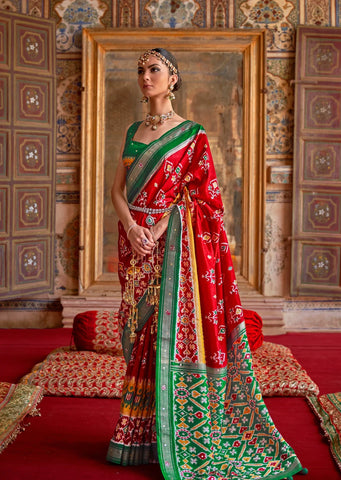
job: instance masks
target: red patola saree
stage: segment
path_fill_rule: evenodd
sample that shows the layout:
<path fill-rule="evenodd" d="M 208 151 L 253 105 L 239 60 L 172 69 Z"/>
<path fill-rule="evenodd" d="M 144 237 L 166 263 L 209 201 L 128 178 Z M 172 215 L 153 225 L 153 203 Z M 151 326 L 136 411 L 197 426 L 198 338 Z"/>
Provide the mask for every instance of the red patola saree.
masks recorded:
<path fill-rule="evenodd" d="M 301 471 L 302 467 L 294 452 L 277 430 L 264 403 L 252 369 L 252 361 L 226 233 L 223 222 L 223 206 L 208 141 L 203 127 L 191 121 L 185 121 L 146 146 L 132 139 L 140 123 L 133 124 L 128 131 L 123 157 L 127 170 L 127 197 L 134 218 L 139 225 L 149 227 L 158 222 L 163 215 L 169 214 L 169 225 L 152 257 L 134 262 L 130 245 L 121 224 L 119 228 L 120 276 L 123 298 L 119 315 L 121 324 L 123 349 L 128 364 L 119 420 L 110 444 L 107 458 L 111 462 L 130 465 L 159 461 L 164 478 L 169 480 L 192 479 L 198 480 L 247 479 L 282 479 Z M 163 266 L 158 307 L 148 302 L 148 285 L 154 282 L 155 265 Z M 129 300 L 132 290 L 138 311 L 135 338 L 131 331 Z"/>

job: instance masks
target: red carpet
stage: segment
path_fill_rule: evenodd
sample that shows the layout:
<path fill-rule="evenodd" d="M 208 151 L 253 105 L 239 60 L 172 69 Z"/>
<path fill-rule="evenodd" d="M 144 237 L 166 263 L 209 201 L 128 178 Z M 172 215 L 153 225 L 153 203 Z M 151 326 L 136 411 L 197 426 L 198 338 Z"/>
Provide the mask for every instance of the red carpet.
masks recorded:
<path fill-rule="evenodd" d="M 27 419 L 30 425 L 0 456 L 0 478 L 6 480 L 79 480 L 130 480 L 149 479 L 162 480 L 160 469 L 156 465 L 136 467 L 121 467 L 105 463 L 105 458 L 107 447 L 113 431 L 113 425 L 118 416 L 119 400 L 83 398 L 45 397 L 40 404 L 41 416 Z M 318 421 L 304 398 L 273 397 L 264 399 L 278 428 L 287 440 L 295 449 L 303 465 L 309 469 L 309 474 L 304 477 L 295 477 L 310 480 L 340 480 L 340 473 L 332 458 L 327 441 L 322 436 Z M 268 341 L 280 343 L 289 347 L 297 359 L 320 388 L 320 393 L 331 393 L 341 391 L 341 333 L 291 333 L 283 336 L 264 338 Z M 30 371 L 34 364 L 43 360 L 52 349 L 69 344 L 71 335 L 69 329 L 50 329 L 46 330 L 0 330 L 0 381 L 17 383 L 22 376 Z"/>

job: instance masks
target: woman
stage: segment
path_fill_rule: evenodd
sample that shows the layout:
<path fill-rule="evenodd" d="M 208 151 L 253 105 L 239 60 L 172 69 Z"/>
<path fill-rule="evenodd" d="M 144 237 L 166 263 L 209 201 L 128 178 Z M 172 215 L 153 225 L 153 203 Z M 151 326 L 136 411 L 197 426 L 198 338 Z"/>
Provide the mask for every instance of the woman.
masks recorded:
<path fill-rule="evenodd" d="M 176 59 L 166 50 L 157 48 L 146 52 L 138 60 L 138 83 L 145 99 L 150 102 L 150 111 L 145 121 L 132 124 L 127 130 L 112 190 L 112 199 L 119 218 L 119 270 L 123 297 L 119 315 L 124 353 L 128 364 L 121 405 L 120 417 L 110 444 L 107 458 L 111 462 L 130 465 L 159 461 L 165 479 L 219 479 L 286 478 L 302 470 L 299 460 L 275 427 L 263 402 L 258 385 L 253 375 L 251 359 L 236 282 L 223 221 L 223 207 L 207 137 L 202 126 L 182 118 L 173 111 L 171 101 L 173 94 L 182 84 Z"/>

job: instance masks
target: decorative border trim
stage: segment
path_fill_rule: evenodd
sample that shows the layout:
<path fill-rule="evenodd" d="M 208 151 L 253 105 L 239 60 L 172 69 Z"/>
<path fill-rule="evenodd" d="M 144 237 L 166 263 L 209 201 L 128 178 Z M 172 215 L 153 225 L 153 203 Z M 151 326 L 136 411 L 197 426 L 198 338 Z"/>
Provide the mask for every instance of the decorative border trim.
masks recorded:
<path fill-rule="evenodd" d="M 273 191 L 275 190 L 271 190 L 266 192 L 266 203 L 291 203 L 292 201 L 292 191 L 290 190 L 279 190 Z"/>
<path fill-rule="evenodd" d="M 176 207 L 171 214 L 168 227 L 168 232 L 165 250 L 160 297 L 158 329 L 156 373 L 156 421 L 158 453 L 160 461 L 160 467 L 166 480 L 180 480 L 177 474 L 175 451 L 175 446 L 170 444 L 174 441 L 173 422 L 173 403 L 174 399 L 173 392 L 168 389 L 171 384 L 170 379 L 172 372 L 171 360 L 174 349 L 175 336 L 173 331 L 177 316 L 179 285 L 179 278 L 181 251 L 182 226 L 180 208 Z M 171 244 L 175 245 L 175 248 L 171 249 Z"/>
<path fill-rule="evenodd" d="M 63 191 L 65 192 L 56 192 L 56 201 L 57 203 L 70 204 L 79 204 L 80 202 L 80 193 L 78 192 L 67 192 Z"/>
<path fill-rule="evenodd" d="M 309 300 L 303 299 L 305 300 L 297 299 L 288 299 L 284 301 L 283 308 L 283 312 L 287 311 L 300 310 L 309 311 L 313 310 L 314 311 L 322 310 L 327 311 L 341 311 L 341 301 L 335 300 L 336 301 L 324 300 L 320 300 L 316 302 Z"/>
<path fill-rule="evenodd" d="M 320 426 L 328 440 L 332 456 L 341 471 L 341 443 L 340 432 L 338 429 L 337 422 L 333 422 L 324 406 L 321 402 L 323 400 L 328 400 L 335 408 L 338 412 L 340 418 L 339 405 L 335 405 L 335 403 L 340 403 L 337 399 L 337 394 L 326 394 L 319 397 L 311 396 L 306 398 L 309 405 L 315 414 L 318 418 L 320 422 Z"/>
<path fill-rule="evenodd" d="M 268 169 L 268 182 L 271 184 L 292 184 L 293 182 L 293 173 L 292 166 L 287 165 L 284 165 L 280 166 L 269 166 Z"/>
<path fill-rule="evenodd" d="M 17 300 L 12 300 L 0 301 L 0 310 L 21 311 L 23 310 L 28 311 L 48 311 L 61 312 L 63 309 L 61 302 L 58 300 L 24 300 L 19 299 Z"/>

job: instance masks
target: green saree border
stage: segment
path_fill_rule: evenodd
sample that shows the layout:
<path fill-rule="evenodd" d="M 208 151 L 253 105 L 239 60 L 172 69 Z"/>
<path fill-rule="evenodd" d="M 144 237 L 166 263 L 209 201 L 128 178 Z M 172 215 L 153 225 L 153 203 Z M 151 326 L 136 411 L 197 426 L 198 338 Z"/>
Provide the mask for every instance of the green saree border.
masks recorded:
<path fill-rule="evenodd" d="M 162 273 L 157 340 L 156 383 L 156 424 L 158 452 L 160 467 L 164 476 L 165 480 L 181 480 L 176 467 L 177 465 L 174 450 L 174 434 L 172 422 L 172 416 L 173 392 L 168 390 L 169 384 L 168 380 L 171 370 L 170 357 L 174 349 L 175 337 L 171 335 L 173 328 L 173 321 L 177 318 L 178 308 L 178 299 L 180 280 L 180 264 L 182 244 L 182 226 L 180 209 L 176 206 L 170 215 Z M 176 248 L 170 248 L 172 244 Z"/>
<path fill-rule="evenodd" d="M 127 173 L 126 183 L 127 187 L 127 198 L 129 203 L 133 202 L 143 187 L 157 171 L 166 156 L 182 148 L 183 144 L 188 142 L 192 137 L 194 138 L 202 127 L 198 124 L 189 120 L 188 119 L 167 132 L 156 141 L 151 142 L 141 154 L 136 157 Z"/>

